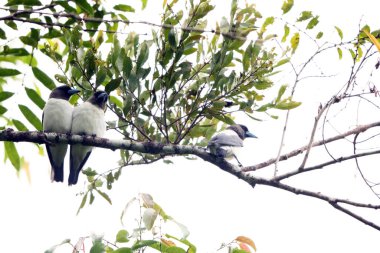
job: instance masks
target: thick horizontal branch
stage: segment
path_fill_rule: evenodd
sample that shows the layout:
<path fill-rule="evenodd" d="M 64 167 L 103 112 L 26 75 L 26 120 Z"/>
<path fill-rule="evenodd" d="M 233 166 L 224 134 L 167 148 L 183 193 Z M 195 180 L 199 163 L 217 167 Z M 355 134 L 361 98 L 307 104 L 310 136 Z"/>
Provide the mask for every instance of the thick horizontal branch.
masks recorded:
<path fill-rule="evenodd" d="M 170 155 L 185 155 L 190 154 L 195 155 L 217 166 L 221 169 L 241 179 L 253 187 L 257 184 L 266 185 L 294 193 L 294 194 L 307 196 L 319 199 L 329 203 L 339 210 L 362 222 L 380 231 L 379 226 L 354 213 L 349 213 L 335 206 L 334 203 L 340 203 L 363 208 L 380 209 L 380 205 L 366 204 L 343 199 L 334 198 L 315 192 L 296 188 L 282 183 L 274 179 L 270 179 L 258 178 L 242 171 L 237 167 L 229 163 L 223 159 L 220 159 L 208 153 L 204 148 L 195 146 L 185 145 L 181 145 L 165 144 L 153 142 L 138 142 L 127 140 L 112 140 L 90 136 L 73 135 L 67 134 L 48 133 L 33 131 L 15 131 L 11 129 L 0 131 L 0 141 L 25 142 L 30 142 L 42 144 L 67 143 L 68 144 L 79 144 L 114 150 L 119 149 L 124 149 L 144 153 Z"/>
<path fill-rule="evenodd" d="M 169 155 L 186 155 L 190 154 L 195 155 L 219 167 L 224 167 L 229 170 L 234 171 L 240 170 L 239 168 L 229 163 L 223 159 L 220 159 L 208 153 L 204 148 L 190 145 L 182 145 L 166 144 L 154 142 L 138 142 L 127 140 L 113 140 L 91 136 L 87 136 L 55 133 L 48 133 L 36 131 L 15 131 L 9 128 L 0 132 L 0 141 L 23 142 L 29 142 L 41 144 L 52 144 L 56 143 L 75 144 L 79 144 L 114 150 L 119 149 L 123 149 L 143 153 Z"/>
<path fill-rule="evenodd" d="M 354 129 L 327 139 L 317 141 L 313 143 L 312 143 L 311 147 L 314 147 L 324 145 L 328 143 L 342 139 L 352 135 L 364 132 L 369 129 L 371 128 L 380 126 L 380 120 L 379 122 L 375 122 L 370 124 L 359 126 Z M 257 164 L 253 166 L 248 166 L 243 168 L 242 171 L 246 172 L 253 171 L 267 167 L 275 163 L 276 162 L 276 158 L 272 158 L 264 162 Z M 301 154 L 309 148 L 309 145 L 304 145 L 306 146 L 301 147 L 279 157 L 279 161 L 287 160 L 287 159 L 298 155 Z"/>

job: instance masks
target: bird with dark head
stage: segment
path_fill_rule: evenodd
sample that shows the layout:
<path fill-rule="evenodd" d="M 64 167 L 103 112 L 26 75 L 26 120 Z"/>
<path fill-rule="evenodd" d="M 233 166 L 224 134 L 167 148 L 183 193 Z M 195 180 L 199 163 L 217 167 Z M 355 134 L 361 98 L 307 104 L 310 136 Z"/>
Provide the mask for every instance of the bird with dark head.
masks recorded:
<path fill-rule="evenodd" d="M 208 148 L 210 153 L 219 158 L 228 159 L 234 157 L 237 161 L 240 167 L 242 165 L 235 155 L 236 149 L 243 147 L 243 140 L 246 138 L 258 138 L 253 134 L 251 133 L 245 125 L 236 124 L 230 126 L 226 129 L 222 131 L 215 134 L 208 143 Z"/>
<path fill-rule="evenodd" d="M 88 102 L 94 105 L 96 105 L 104 110 L 106 109 L 107 102 L 108 98 L 108 94 L 106 92 L 102 91 L 96 91 L 88 100 Z"/>
<path fill-rule="evenodd" d="M 72 121 L 72 117 L 73 107 L 68 101 L 71 96 L 79 92 L 79 90 L 74 89 L 69 86 L 59 86 L 52 91 L 46 104 L 43 110 L 42 120 L 43 128 L 43 132 L 53 132 L 66 134 L 70 132 Z M 46 148 L 52 169 L 51 170 L 51 180 L 58 182 L 63 182 L 64 178 L 64 160 L 67 150 L 67 144 L 46 144 Z"/>
<path fill-rule="evenodd" d="M 71 134 L 88 135 L 99 137 L 103 137 L 105 133 L 106 129 L 106 125 L 104 117 L 104 113 L 106 106 L 108 98 L 108 94 L 103 91 L 96 91 L 88 100 L 79 106 L 75 108 L 73 112 L 71 130 Z M 79 174 L 89 157 L 92 151 L 93 147 L 89 146 L 84 146 L 80 144 L 72 144 L 70 150 L 70 173 L 68 183 L 70 185 L 75 185 L 78 181 Z"/>

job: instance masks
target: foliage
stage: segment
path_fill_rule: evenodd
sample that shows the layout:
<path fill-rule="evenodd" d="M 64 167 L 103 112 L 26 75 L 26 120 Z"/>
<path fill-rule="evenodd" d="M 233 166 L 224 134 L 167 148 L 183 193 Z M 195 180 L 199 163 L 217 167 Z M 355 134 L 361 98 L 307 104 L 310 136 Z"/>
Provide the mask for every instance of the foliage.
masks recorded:
<path fill-rule="evenodd" d="M 310 11 L 302 11 L 291 23 L 280 18 L 269 16 L 264 18 L 254 4 L 243 5 L 236 0 L 231 0 L 229 17 L 223 17 L 214 24 L 208 24 L 209 17 L 213 14 L 214 6 L 210 0 L 187 0 L 183 5 L 179 0 L 163 1 L 163 13 L 160 24 L 133 21 L 134 14 L 139 8 L 139 2 L 134 5 L 118 4 L 110 7 L 101 1 L 67 1 L 59 0 L 46 3 L 36 0 L 9 0 L 2 10 L 8 14 L 1 18 L 0 37 L 0 130 L 11 126 L 21 131 L 42 129 L 40 117 L 46 98 L 45 94 L 59 85 L 67 84 L 81 90 L 81 99 L 86 100 L 95 89 L 105 90 L 110 96 L 107 113 L 110 119 L 107 123 L 108 130 L 117 132 L 120 138 L 141 142 L 152 142 L 203 146 L 222 124 L 233 124 L 235 112 L 241 112 L 258 121 L 266 117 L 276 118 L 272 110 L 290 110 L 298 107 L 301 103 L 293 100 L 294 91 L 302 71 L 319 53 L 332 48 L 341 60 L 347 53 L 352 59 L 358 72 L 362 63 L 355 65 L 369 55 L 364 53 L 366 43 L 371 42 L 379 49 L 379 31 L 373 31 L 365 24 L 354 40 L 344 41 L 343 30 L 336 26 L 334 31 L 339 42 L 325 47 L 320 42 L 325 32 L 318 30 L 319 16 Z M 118 167 L 101 173 L 89 167 L 83 171 L 88 181 L 88 187 L 83 193 L 78 212 L 87 204 L 92 204 L 98 195 L 113 204 L 104 187 L 111 191 L 114 182 L 118 180 L 125 166 L 144 163 L 148 164 L 161 159 L 170 162 L 163 154 L 143 154 L 122 150 Z M 289 93 L 288 84 L 274 84 L 272 78 L 287 66 L 294 68 L 293 58 L 305 38 L 312 40 L 318 49 L 296 74 L 296 79 Z M 105 245 L 102 238 L 93 238 L 93 253 L 106 248 L 117 252 L 131 252 L 143 247 L 164 247 L 166 241 L 142 240 L 131 241 L 128 230 L 120 230 L 116 238 L 117 243 L 129 245 L 118 249 Z M 151 231 L 157 218 L 171 220 L 156 203 L 150 206 L 143 201 L 144 214 L 142 218 L 145 230 Z M 13 142 L 4 142 L 5 157 L 18 172 L 23 167 L 24 161 Z M 295 1 L 285 0 L 281 8 L 283 16 L 290 14 Z M 239 237 L 233 243 L 246 244 L 255 250 L 255 244 L 245 237 Z M 167 235 L 163 240 L 173 240 L 187 245 L 187 253 L 192 246 L 185 240 Z M 153 30 L 147 35 L 133 30 L 138 24 Z M 272 33 L 271 26 L 283 26 L 283 34 Z M 352 71 L 346 92 L 353 82 L 356 72 Z M 148 5 L 147 0 L 141 0 L 142 10 Z M 242 252 L 246 246 L 239 246 L 234 252 Z M 79 98 L 74 96 L 70 101 L 75 105 Z M 54 65 L 55 70 L 51 71 L 47 65 Z M 320 112 L 336 101 L 332 100 Z M 20 23 L 28 23 L 25 29 Z M 40 64 L 47 61 L 52 64 Z"/>
<path fill-rule="evenodd" d="M 65 240 L 61 243 L 52 247 L 44 252 L 51 253 L 55 250 L 68 244 L 77 252 L 84 248 L 84 243 L 87 238 L 91 238 L 91 247 L 90 252 L 96 253 L 99 252 L 129 253 L 136 252 L 145 252 L 146 248 L 151 250 L 147 252 L 180 253 L 196 253 L 196 246 L 190 242 L 185 238 L 190 234 L 186 227 L 168 215 L 153 199 L 151 195 L 144 193 L 140 193 L 139 195 L 128 202 L 123 211 L 120 218 L 123 228 L 117 232 L 114 240 L 109 240 L 103 237 L 95 236 L 80 238 L 76 244 L 72 245 L 70 239 Z M 232 242 L 222 245 L 220 249 L 225 248 L 230 252 L 252 252 L 251 249 L 256 250 L 256 246 L 252 239 L 244 236 L 238 236 Z M 168 233 L 166 226 L 169 221 L 175 224 L 181 232 L 181 237 L 174 236 Z M 126 222 L 127 218 L 133 218 L 133 224 Z M 141 216 L 137 219 L 135 217 L 139 215 Z"/>
<path fill-rule="evenodd" d="M 18 104 L 24 119 L 6 114 L 7 106 L 2 106 L 2 114 L 5 121 L 1 127 L 14 126 L 18 129 L 42 129 L 39 117 L 45 103 L 40 90 L 46 88 L 50 90 L 59 85 L 68 84 L 82 90 L 82 98 L 86 99 L 94 89 L 105 89 L 110 95 L 108 113 L 113 114 L 115 120 L 108 121 L 108 128 L 119 132 L 122 138 L 140 141 L 153 141 L 165 143 L 203 145 L 216 131 L 218 122 L 233 124 L 233 112 L 241 111 L 257 119 L 256 113 L 275 108 L 283 110 L 295 108 L 300 104 L 289 97 L 282 99 L 284 92 L 281 87 L 278 97 L 269 103 L 263 103 L 264 92 L 274 85 L 270 79 L 287 60 L 286 55 L 278 55 L 273 48 L 265 46 L 272 38 L 266 30 L 274 21 L 273 17 L 264 19 L 252 3 L 241 8 L 236 1 L 232 1 L 230 15 L 217 22 L 214 34 L 210 39 L 204 31 L 207 27 L 207 19 L 215 7 L 207 0 L 203 0 L 198 3 L 189 0 L 184 11 L 175 2 L 165 3 L 160 28 L 152 30 L 152 35 L 147 39 L 132 31 L 126 34 L 120 32 L 119 25 L 134 25 L 128 18 L 137 8 L 120 3 L 109 10 L 100 2 L 90 3 L 83 1 L 57 1 L 45 6 L 39 1 L 10 1 L 6 5 L 10 16 L 2 22 L 7 25 L 0 29 L 1 39 L 8 42 L 1 49 L 0 76 L 2 100 L 11 100 L 13 92 L 5 91 L 11 77 L 26 86 L 25 94 L 37 107 L 32 110 L 24 104 Z M 160 155 L 145 155 L 122 151 L 120 163 L 123 167 L 140 158 L 147 162 L 161 159 Z M 57 67 L 57 72 L 51 73 L 40 65 L 38 59 L 47 56 Z M 31 26 L 26 32 L 15 22 L 22 20 L 44 26 Z M 111 186 L 117 174 L 107 174 L 107 186 Z M 33 74 L 37 82 L 25 83 L 25 75 Z M 20 30 L 18 37 L 12 40 L 6 36 L 13 33 Z M 289 11 L 293 2 L 288 2 L 284 8 Z M 294 35 L 291 42 L 294 52 L 296 44 Z M 19 63 L 24 63 L 25 67 L 21 68 Z M 118 20 L 113 23 L 106 20 Z M 24 75 L 22 80 L 16 78 Z M 142 1 L 144 7 L 147 3 Z"/>

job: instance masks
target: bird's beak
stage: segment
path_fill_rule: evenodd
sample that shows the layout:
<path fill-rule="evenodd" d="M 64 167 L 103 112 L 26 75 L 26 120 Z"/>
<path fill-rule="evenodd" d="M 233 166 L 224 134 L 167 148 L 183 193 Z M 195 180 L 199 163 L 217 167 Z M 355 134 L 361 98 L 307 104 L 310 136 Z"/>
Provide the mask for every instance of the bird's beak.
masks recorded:
<path fill-rule="evenodd" d="M 67 92 L 71 95 L 72 95 L 76 94 L 80 92 L 80 90 L 75 89 L 71 89 Z"/>
<path fill-rule="evenodd" d="M 259 138 L 253 134 L 249 132 L 246 132 L 245 134 L 247 138 Z"/>

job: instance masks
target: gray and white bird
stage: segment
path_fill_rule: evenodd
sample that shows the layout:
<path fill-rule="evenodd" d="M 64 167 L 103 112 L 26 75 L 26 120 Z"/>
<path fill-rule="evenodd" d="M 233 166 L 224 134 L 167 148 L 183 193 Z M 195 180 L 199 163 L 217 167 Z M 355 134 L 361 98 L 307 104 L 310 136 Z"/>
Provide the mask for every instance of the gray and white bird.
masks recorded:
<path fill-rule="evenodd" d="M 68 101 L 71 96 L 79 92 L 79 90 L 74 89 L 69 86 L 59 86 L 52 91 L 46 104 L 43 110 L 42 120 L 43 128 L 43 132 L 54 132 L 66 134 L 70 132 L 71 127 L 72 119 L 73 106 Z M 51 166 L 51 180 L 58 182 L 63 182 L 64 178 L 64 160 L 67 150 L 67 144 L 46 144 L 46 147 Z"/>
<path fill-rule="evenodd" d="M 230 126 L 226 129 L 214 135 L 208 143 L 208 148 L 210 153 L 220 158 L 224 158 L 228 159 L 234 157 L 237 161 L 239 166 L 243 166 L 237 158 L 235 153 L 237 149 L 243 147 L 243 140 L 246 138 L 257 138 L 255 135 L 248 131 L 248 128 L 244 125 L 239 124 L 235 124 Z"/>
<path fill-rule="evenodd" d="M 108 98 L 108 94 L 103 91 L 96 91 L 88 100 L 79 106 L 74 109 L 72 116 L 71 134 L 88 135 L 99 137 L 103 137 L 105 133 L 106 129 L 106 125 L 104 117 L 104 113 L 106 105 Z M 70 152 L 70 173 L 68 183 L 70 185 L 75 185 L 78 180 L 79 174 L 89 157 L 92 151 L 93 147 L 89 146 L 84 146 L 80 144 L 71 145 Z"/>

